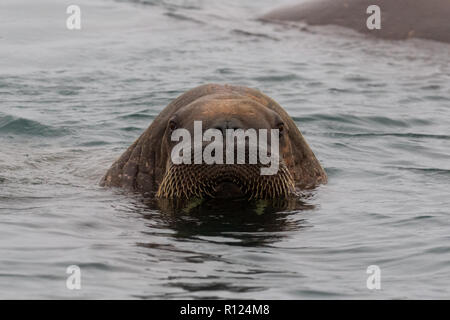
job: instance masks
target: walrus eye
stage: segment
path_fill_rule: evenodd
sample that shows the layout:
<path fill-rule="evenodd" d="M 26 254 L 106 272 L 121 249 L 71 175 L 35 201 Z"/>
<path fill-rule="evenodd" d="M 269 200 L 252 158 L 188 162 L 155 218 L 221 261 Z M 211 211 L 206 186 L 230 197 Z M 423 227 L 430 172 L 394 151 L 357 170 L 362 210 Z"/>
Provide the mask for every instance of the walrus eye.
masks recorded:
<path fill-rule="evenodd" d="M 175 121 L 171 120 L 170 122 L 169 120 L 169 129 L 173 131 L 173 130 L 177 129 L 177 123 Z"/>
<path fill-rule="evenodd" d="M 279 125 L 278 123 L 276 127 L 279 131 L 279 135 L 281 136 L 283 135 L 285 130 L 284 129 L 284 123 L 279 123 Z"/>

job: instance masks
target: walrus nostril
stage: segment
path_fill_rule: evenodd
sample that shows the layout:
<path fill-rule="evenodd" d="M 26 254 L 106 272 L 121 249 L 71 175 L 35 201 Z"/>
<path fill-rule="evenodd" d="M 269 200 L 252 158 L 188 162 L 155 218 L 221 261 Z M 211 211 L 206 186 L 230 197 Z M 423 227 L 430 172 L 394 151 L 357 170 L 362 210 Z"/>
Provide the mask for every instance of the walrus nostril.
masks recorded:
<path fill-rule="evenodd" d="M 226 136 L 226 130 L 229 129 L 236 130 L 240 129 L 244 129 L 244 127 L 241 122 L 241 120 L 234 118 L 230 119 L 224 120 L 215 121 L 217 122 L 210 128 L 216 129 L 222 132 L 223 136 Z"/>

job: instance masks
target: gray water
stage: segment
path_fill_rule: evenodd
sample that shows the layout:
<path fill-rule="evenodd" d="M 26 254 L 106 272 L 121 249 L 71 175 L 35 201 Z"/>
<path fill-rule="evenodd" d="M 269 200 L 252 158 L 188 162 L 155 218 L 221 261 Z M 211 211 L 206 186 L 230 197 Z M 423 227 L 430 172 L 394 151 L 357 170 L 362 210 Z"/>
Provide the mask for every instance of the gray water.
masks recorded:
<path fill-rule="evenodd" d="M 52 0 L 1 0 L 0 15 L 0 298 L 158 298 L 163 299 L 192 298 L 287 299 L 340 298 L 450 298 L 450 131 L 450 45 L 425 40 L 391 41 L 368 39 L 353 32 L 332 27 L 305 28 L 261 23 L 254 18 L 287 1 L 179 1 L 114 1 L 110 0 L 76 1 L 82 11 L 82 30 L 70 31 L 65 28 L 67 2 Z M 293 211 L 231 209 L 226 206 L 196 212 L 169 212 L 151 207 L 138 196 L 99 187 L 97 183 L 114 160 L 131 144 L 169 102 L 190 88 L 209 82 L 237 84 L 257 88 L 277 100 L 292 116 L 329 175 L 329 183 L 304 196 L 304 206 Z M 66 289 L 66 267 L 77 264 L 81 269 L 81 290 Z M 377 265 L 381 271 L 381 290 L 369 290 L 366 285 L 368 265 Z"/>

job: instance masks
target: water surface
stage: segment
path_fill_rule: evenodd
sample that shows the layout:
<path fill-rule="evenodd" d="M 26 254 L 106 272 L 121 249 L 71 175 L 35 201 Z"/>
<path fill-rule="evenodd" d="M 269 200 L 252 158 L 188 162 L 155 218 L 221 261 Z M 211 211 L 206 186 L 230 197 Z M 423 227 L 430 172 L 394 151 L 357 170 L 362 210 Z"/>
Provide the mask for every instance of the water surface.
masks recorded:
<path fill-rule="evenodd" d="M 0 298 L 149 298 L 153 299 L 202 298 L 279 299 L 344 298 L 450 298 L 450 45 L 422 40 L 392 42 L 365 38 L 352 32 L 328 27 L 308 28 L 260 23 L 254 18 L 276 6 L 270 1 L 113 1 L 107 0 L 77 1 L 82 11 L 82 31 L 70 31 L 65 28 L 66 3 L 54 0 L 27 1 L 4 0 L 0 6 L 0 248 Z M 267 207 L 223 204 L 197 210 L 157 210 L 139 197 L 99 187 L 97 183 L 114 160 L 132 143 L 170 101 L 190 88 L 209 82 L 237 84 L 257 88 L 277 100 L 292 116 L 329 175 L 329 183 L 304 196 L 302 205 L 293 211 Z M 74 263 L 82 269 L 82 290 L 73 291 L 66 289 L 66 268 Z M 379 265 L 382 276 L 380 291 L 366 289 L 367 266 Z"/>

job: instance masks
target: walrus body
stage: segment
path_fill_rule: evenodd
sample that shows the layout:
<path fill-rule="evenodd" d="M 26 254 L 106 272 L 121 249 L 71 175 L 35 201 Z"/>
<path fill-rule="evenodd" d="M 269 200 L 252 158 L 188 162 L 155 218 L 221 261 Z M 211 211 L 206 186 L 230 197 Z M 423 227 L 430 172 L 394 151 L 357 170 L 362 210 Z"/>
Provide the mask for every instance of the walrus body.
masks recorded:
<path fill-rule="evenodd" d="M 176 198 L 213 197 L 226 198 L 238 196 L 257 199 L 284 198 L 294 195 L 296 188 L 310 188 L 327 181 L 326 174 L 297 127 L 286 111 L 273 100 L 259 91 L 245 87 L 209 84 L 201 86 L 188 91 L 173 101 L 158 115 L 150 126 L 122 155 L 111 167 L 102 180 L 101 185 L 106 186 L 121 187 L 148 195 L 155 195 L 161 198 Z M 174 143 L 171 139 L 171 134 L 175 128 L 185 128 L 192 133 L 194 121 L 202 121 L 204 130 L 211 128 L 221 130 L 226 128 L 241 129 L 255 128 L 262 129 L 283 128 L 279 143 L 280 167 L 276 175 L 260 175 L 260 164 L 174 164 L 171 155 Z"/>
<path fill-rule="evenodd" d="M 376 36 L 381 38 L 397 40 L 406 39 L 414 37 L 427 39 L 450 43 L 450 0 L 311 0 L 294 6 L 275 10 L 263 16 L 261 20 L 270 21 L 303 21 L 311 25 L 336 25 L 350 28 L 362 33 Z M 365 12 L 370 5 L 378 5 L 381 10 L 381 29 L 368 30 L 366 23 L 369 14 Z"/>

